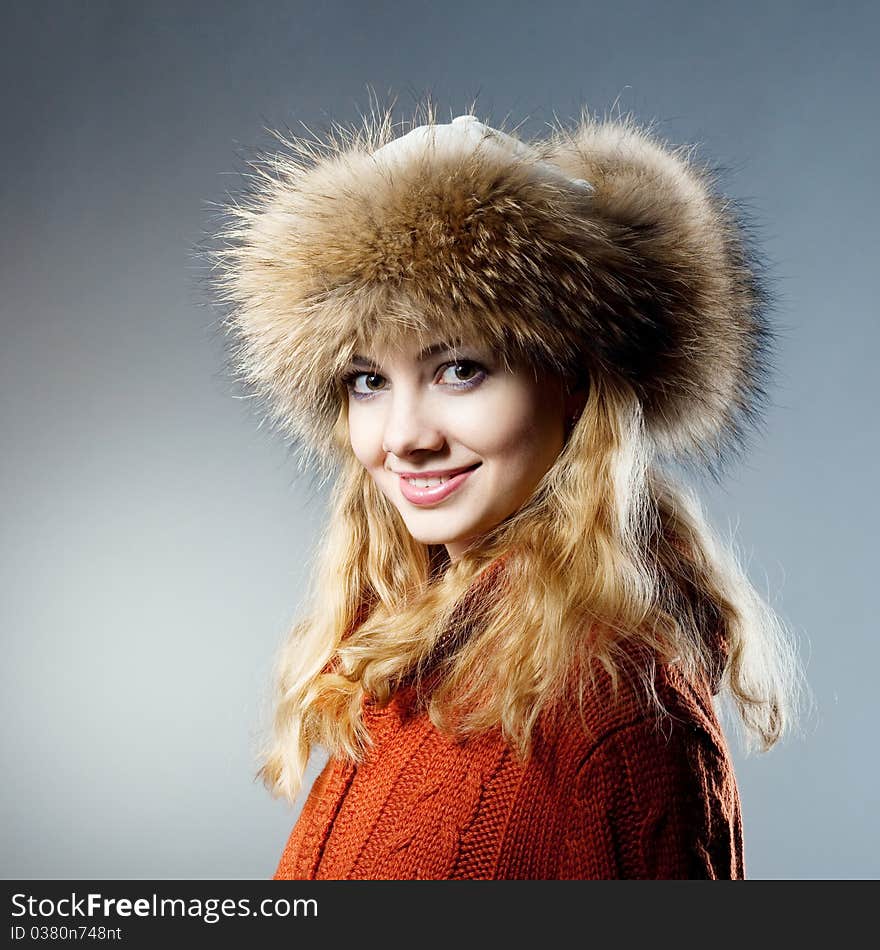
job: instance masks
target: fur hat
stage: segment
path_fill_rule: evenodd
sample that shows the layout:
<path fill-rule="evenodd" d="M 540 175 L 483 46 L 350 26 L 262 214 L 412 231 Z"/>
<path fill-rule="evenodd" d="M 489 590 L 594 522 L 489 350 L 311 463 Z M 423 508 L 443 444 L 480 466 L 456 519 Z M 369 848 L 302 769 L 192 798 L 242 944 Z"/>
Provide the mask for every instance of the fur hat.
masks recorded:
<path fill-rule="evenodd" d="M 278 136 L 282 149 L 254 167 L 253 188 L 231 206 L 217 256 L 220 297 L 229 307 L 223 328 L 230 334 L 233 372 L 265 405 L 272 420 L 301 451 L 301 462 L 333 465 L 338 447 L 332 435 L 345 397 L 336 379 L 359 347 L 392 342 L 404 329 L 449 343 L 478 339 L 502 354 L 583 378 L 602 373 L 630 385 L 642 408 L 646 432 L 660 454 L 713 465 L 744 443 L 745 423 L 758 421 L 773 339 L 765 317 L 768 299 L 741 220 L 715 191 L 713 172 L 694 163 L 692 148 L 671 148 L 629 117 L 599 120 L 584 114 L 573 128 L 554 127 L 545 139 L 526 142 L 463 115 L 445 125 L 430 121 L 397 138 L 389 114 L 366 121 L 361 131 L 343 129 L 315 141 Z"/>

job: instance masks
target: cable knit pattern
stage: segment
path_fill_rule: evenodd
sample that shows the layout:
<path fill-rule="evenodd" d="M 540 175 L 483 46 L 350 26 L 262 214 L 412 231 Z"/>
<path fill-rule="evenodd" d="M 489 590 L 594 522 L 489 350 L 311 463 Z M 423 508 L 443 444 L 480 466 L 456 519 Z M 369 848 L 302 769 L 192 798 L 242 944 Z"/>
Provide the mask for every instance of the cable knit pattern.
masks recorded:
<path fill-rule="evenodd" d="M 630 691 L 612 701 L 609 682 L 602 680 L 586 712 L 587 732 L 574 711 L 538 721 L 532 757 L 521 764 L 496 731 L 458 742 L 438 732 L 416 702 L 412 688 L 402 688 L 384 709 L 365 703 L 364 716 L 376 743 L 360 765 L 331 758 L 313 786 L 275 872 L 275 879 L 491 879 L 744 878 L 740 800 L 727 748 L 706 685 L 687 682 L 674 666 L 658 671 L 657 689 L 669 714 L 658 724 Z"/>

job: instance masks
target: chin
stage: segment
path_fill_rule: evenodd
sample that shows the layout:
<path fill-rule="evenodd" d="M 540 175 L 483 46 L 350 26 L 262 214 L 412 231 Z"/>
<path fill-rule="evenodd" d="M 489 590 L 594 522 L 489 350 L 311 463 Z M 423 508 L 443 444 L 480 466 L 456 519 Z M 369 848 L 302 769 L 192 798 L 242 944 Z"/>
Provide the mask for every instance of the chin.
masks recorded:
<path fill-rule="evenodd" d="M 444 545 L 457 542 L 463 535 L 459 533 L 450 536 L 448 525 L 443 529 L 438 530 L 436 524 L 433 529 L 423 522 L 419 523 L 420 519 L 403 516 L 403 520 L 410 535 L 418 542 L 427 545 Z"/>
<path fill-rule="evenodd" d="M 450 537 L 445 533 L 441 535 L 433 532 L 421 530 L 411 525 L 407 524 L 407 528 L 411 536 L 417 541 L 422 544 L 429 545 L 444 545 L 455 542 L 458 538 Z"/>

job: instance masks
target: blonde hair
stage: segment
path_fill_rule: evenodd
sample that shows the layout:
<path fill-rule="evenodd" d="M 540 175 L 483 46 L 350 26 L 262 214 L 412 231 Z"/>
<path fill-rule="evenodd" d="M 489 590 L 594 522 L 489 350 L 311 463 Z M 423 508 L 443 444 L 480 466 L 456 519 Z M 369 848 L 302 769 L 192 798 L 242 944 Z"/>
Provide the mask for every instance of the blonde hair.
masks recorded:
<path fill-rule="evenodd" d="M 405 681 L 424 688 L 427 713 L 438 728 L 462 736 L 498 727 L 520 757 L 528 757 L 534 724 L 574 676 L 581 703 L 601 667 L 616 687 L 621 676 L 636 672 L 653 707 L 661 711 L 650 665 L 628 670 L 632 648 L 661 662 L 677 661 L 687 676 L 705 676 L 732 702 L 746 747 L 769 750 L 795 721 L 802 680 L 795 644 L 782 622 L 751 584 L 732 547 L 718 543 L 694 493 L 665 473 L 655 459 L 636 393 L 624 383 L 597 375 L 591 382 L 588 400 L 564 447 L 525 505 L 452 563 L 441 548 L 414 541 L 398 513 L 349 451 L 334 484 L 329 528 L 319 550 L 304 617 L 292 628 L 278 658 L 273 726 L 261 752 L 258 774 L 272 794 L 295 801 L 313 744 L 320 744 L 333 755 L 360 760 L 371 742 L 361 714 L 365 696 L 382 706 Z M 483 570 L 502 559 L 503 579 L 489 594 L 475 583 Z M 333 434 L 340 447 L 349 445 L 344 405 Z"/>

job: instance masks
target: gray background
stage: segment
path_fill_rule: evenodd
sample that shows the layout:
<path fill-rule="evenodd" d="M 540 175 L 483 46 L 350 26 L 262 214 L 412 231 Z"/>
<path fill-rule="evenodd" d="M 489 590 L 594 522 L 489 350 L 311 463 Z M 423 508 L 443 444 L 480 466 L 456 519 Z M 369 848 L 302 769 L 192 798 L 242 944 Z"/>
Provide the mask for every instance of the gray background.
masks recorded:
<path fill-rule="evenodd" d="M 0 733 L 3 741 L 1 872 L 7 878 L 266 878 L 272 874 L 296 813 L 254 784 L 254 741 L 263 720 L 272 658 L 296 609 L 324 512 L 324 496 L 296 477 L 293 461 L 227 381 L 194 249 L 213 225 L 211 202 L 223 201 L 248 148 L 269 143 L 263 127 L 355 121 L 369 106 L 369 88 L 398 94 L 403 113 L 430 91 L 447 119 L 477 101 L 477 114 L 497 123 L 507 115 L 534 134 L 550 119 L 619 105 L 726 164 L 725 188 L 755 211 L 782 297 L 777 316 L 785 330 L 766 434 L 720 488 L 704 487 L 715 525 L 735 533 L 753 576 L 802 639 L 816 706 L 801 735 L 766 756 L 745 758 L 734 746 L 744 810 L 748 873 L 755 878 L 876 878 L 880 851 L 875 678 L 880 650 L 873 610 L 877 565 L 877 126 L 876 6 L 866 2 L 604 3 L 253 2 L 245 3 L 5 3 L 0 28 L 0 86 L 3 96 L 0 400 L 2 531 Z"/>

